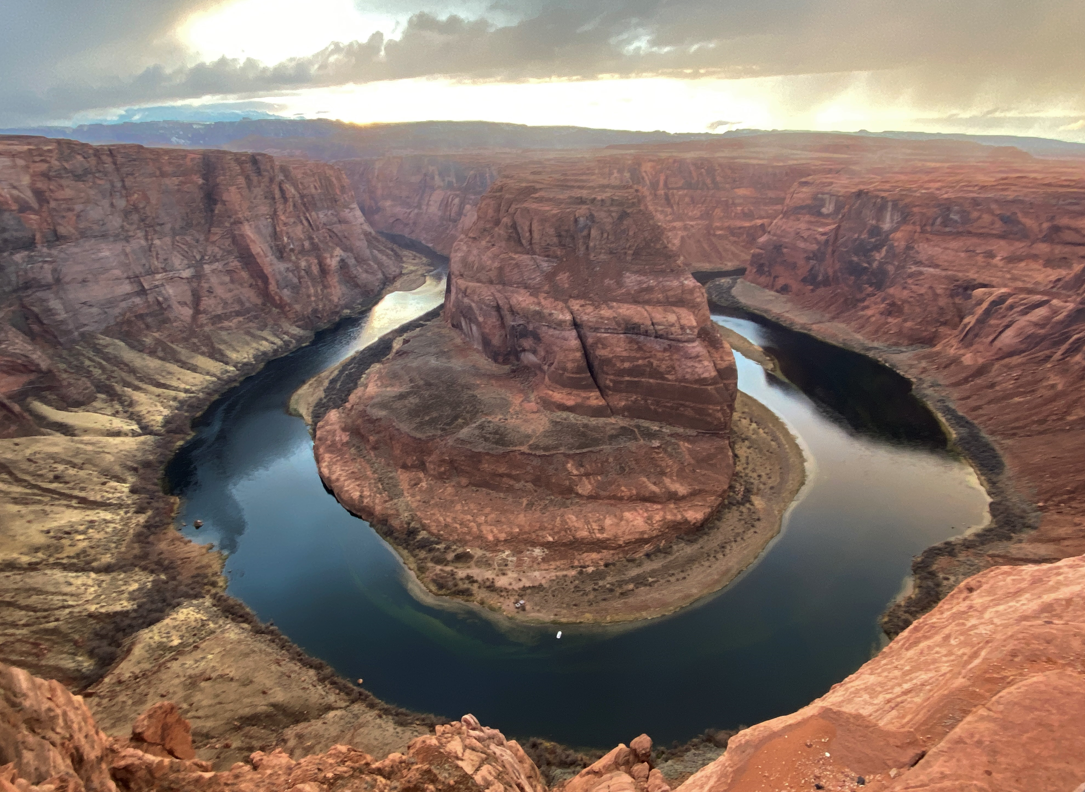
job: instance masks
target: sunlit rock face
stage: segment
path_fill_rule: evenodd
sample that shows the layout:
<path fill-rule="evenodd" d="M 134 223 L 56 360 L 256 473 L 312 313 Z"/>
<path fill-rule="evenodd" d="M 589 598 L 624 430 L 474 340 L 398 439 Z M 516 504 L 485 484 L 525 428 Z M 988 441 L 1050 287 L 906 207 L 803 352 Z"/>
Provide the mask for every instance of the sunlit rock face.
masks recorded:
<path fill-rule="evenodd" d="M 558 177 L 541 181 L 509 179 L 498 182 L 479 204 L 478 219 L 453 249 L 444 321 L 408 336 L 390 358 L 370 370 L 340 407 L 327 413 L 316 428 L 316 453 L 324 479 L 348 507 L 407 536 L 420 529 L 453 544 L 499 552 L 537 553 L 533 564 L 547 566 L 593 563 L 651 549 L 698 527 L 721 505 L 733 471 L 729 426 L 737 392 L 734 357 L 711 323 L 704 292 L 679 261 L 636 189 Z"/>
<path fill-rule="evenodd" d="M 726 754 L 680 785 L 680 792 L 802 788 L 904 790 L 1004 790 L 1075 789 L 1085 775 L 1085 686 L 1080 660 L 1085 643 L 1085 608 L 1079 592 L 1085 583 L 1085 559 L 1075 558 L 1051 565 L 995 568 L 971 578 L 874 658 L 822 697 L 797 712 L 759 724 L 731 738 Z"/>

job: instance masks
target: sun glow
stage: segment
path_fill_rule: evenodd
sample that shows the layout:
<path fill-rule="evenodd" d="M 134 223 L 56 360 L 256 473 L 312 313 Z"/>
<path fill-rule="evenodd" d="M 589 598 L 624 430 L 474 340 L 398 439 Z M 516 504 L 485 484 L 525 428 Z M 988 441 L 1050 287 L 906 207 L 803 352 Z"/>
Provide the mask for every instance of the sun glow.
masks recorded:
<path fill-rule="evenodd" d="M 466 83 L 437 79 L 398 80 L 307 92 L 279 98 L 289 114 L 333 118 L 358 123 L 408 122 L 430 120 L 477 120 L 538 125 L 570 125 L 632 130 L 705 131 L 716 121 L 727 122 L 716 127 L 721 131 L 735 125 L 760 126 L 771 123 L 762 94 L 767 88 L 766 81 L 708 81 L 647 78 L 573 81 L 536 81 L 517 83 Z"/>
<path fill-rule="evenodd" d="M 387 13 L 367 13 L 360 11 L 352 0 L 309 0 L 302 6 L 295 0 L 237 0 L 230 4 L 195 14 L 188 18 L 179 31 L 181 38 L 200 59 L 213 60 L 223 56 L 242 59 L 253 58 L 268 64 L 278 63 L 286 58 L 309 55 L 320 50 L 333 41 L 365 40 L 378 29 L 388 35 L 396 29 L 398 19 Z"/>

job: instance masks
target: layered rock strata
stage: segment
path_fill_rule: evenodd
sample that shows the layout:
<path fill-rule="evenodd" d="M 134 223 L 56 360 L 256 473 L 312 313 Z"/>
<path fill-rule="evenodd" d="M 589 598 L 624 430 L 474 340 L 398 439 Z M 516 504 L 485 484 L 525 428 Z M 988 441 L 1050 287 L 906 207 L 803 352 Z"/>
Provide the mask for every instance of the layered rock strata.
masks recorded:
<path fill-rule="evenodd" d="M 306 342 L 315 330 L 374 301 L 416 257 L 385 242 L 367 226 L 343 174 L 327 164 L 279 162 L 265 155 L 152 150 L 134 146 L 99 147 L 30 138 L 0 139 L 0 601 L 0 658 L 80 689 L 97 679 L 102 694 L 90 700 L 116 728 L 126 729 L 169 683 L 184 689 L 202 759 L 228 762 L 268 743 L 273 733 L 334 711 L 354 713 L 340 720 L 344 730 L 371 723 L 358 744 L 403 745 L 423 728 L 371 702 L 359 690 L 327 683 L 333 675 L 253 625 L 222 596 L 221 557 L 187 541 L 171 527 L 175 501 L 161 494 L 161 467 L 209 400 L 266 361 Z M 254 701 L 248 693 L 270 666 L 279 670 L 274 696 Z M 109 675 L 106 671 L 123 652 L 126 669 Z M 167 622 L 185 638 L 151 629 Z M 244 728 L 233 726 L 243 712 L 253 715 Z"/>
<path fill-rule="evenodd" d="M 348 177 L 362 210 L 371 226 L 378 231 L 405 236 L 422 242 L 444 255 L 449 255 L 457 238 L 474 224 L 479 200 L 497 178 L 499 167 L 513 158 L 507 154 L 492 152 L 480 154 L 391 156 L 373 159 L 343 160 L 336 163 Z"/>
<path fill-rule="evenodd" d="M 443 324 L 409 334 L 387 360 L 369 370 L 351 394 L 322 415 L 315 428 L 317 460 L 324 480 L 350 510 L 390 529 L 392 542 L 411 553 L 441 542 L 444 566 L 470 567 L 440 573 L 463 581 L 429 581 L 437 591 L 476 595 L 504 609 L 507 586 L 546 585 L 543 578 L 655 551 L 679 535 L 695 532 L 722 507 L 734 469 L 731 447 L 732 414 L 737 390 L 733 354 L 711 321 L 702 289 L 683 267 L 634 188 L 605 186 L 558 177 L 539 182 L 508 180 L 496 184 L 479 205 L 477 222 L 453 251 Z M 793 493 L 797 464 L 765 480 Z M 759 435 L 776 458 L 784 439 L 771 433 Z"/>
<path fill-rule="evenodd" d="M 558 179 L 556 184 L 540 185 L 510 181 L 496 185 L 480 204 L 478 221 L 454 250 L 446 306 L 446 320 L 489 359 L 501 365 L 523 364 L 537 375 L 537 397 L 549 408 L 581 415 L 635 418 L 727 435 L 737 387 L 733 355 L 711 321 L 702 288 L 686 273 L 635 188 L 607 188 L 600 199 L 590 195 L 590 185 Z"/>
<path fill-rule="evenodd" d="M 1085 480 L 1076 472 L 1084 467 L 1085 405 L 1079 384 L 1085 379 L 1085 184 L 1078 166 L 1013 158 L 993 159 L 986 168 L 916 163 L 906 168 L 887 168 L 862 174 L 812 178 L 796 184 L 783 213 L 754 253 L 747 279 L 773 293 L 742 286 L 733 292 L 757 309 L 885 359 L 914 380 L 955 431 L 994 496 L 992 525 L 982 533 L 932 549 L 916 564 L 920 582 L 910 602 L 893 614 L 888 624 L 895 631 L 936 602 L 965 577 L 993 564 L 1047 562 L 1085 552 Z"/>
<path fill-rule="evenodd" d="M 718 273 L 745 268 L 758 241 L 782 211 L 789 191 L 800 179 L 818 175 L 862 171 L 894 163 L 937 160 L 977 163 L 981 167 L 990 160 L 1024 155 L 973 143 L 949 141 L 912 142 L 832 134 L 798 133 L 766 133 L 704 141 L 648 145 L 624 145 L 595 150 L 565 151 L 460 150 L 336 161 L 349 178 L 365 215 L 374 228 L 419 240 L 448 256 L 457 238 L 471 228 L 482 196 L 497 177 L 526 178 L 572 169 L 600 184 L 637 186 L 671 245 L 693 272 Z"/>

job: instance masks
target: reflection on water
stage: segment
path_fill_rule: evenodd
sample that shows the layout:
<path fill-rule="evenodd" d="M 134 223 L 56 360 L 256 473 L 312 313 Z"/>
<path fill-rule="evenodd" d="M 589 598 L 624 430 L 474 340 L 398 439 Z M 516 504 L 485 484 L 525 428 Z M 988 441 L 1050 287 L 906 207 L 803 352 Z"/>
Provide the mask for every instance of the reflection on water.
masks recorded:
<path fill-rule="evenodd" d="M 389 331 L 409 322 L 418 316 L 441 304 L 444 298 L 445 286 L 445 278 L 431 275 L 426 280 L 425 284 L 416 290 L 408 292 L 395 292 L 382 299 L 367 315 L 360 332 L 343 357 L 367 346 Z"/>
<path fill-rule="evenodd" d="M 238 498 L 233 483 L 270 475 L 285 450 L 297 447 L 300 429 L 308 437 L 300 420 L 286 415 L 286 405 L 294 391 L 312 377 L 333 366 L 390 331 L 442 304 L 446 279 L 439 273 L 427 276 L 425 283 L 415 291 L 390 293 L 364 315 L 345 320 L 332 329 L 320 333 L 310 345 L 269 363 L 265 368 L 215 402 L 195 424 L 196 434 L 167 466 L 166 477 L 173 491 L 185 497 L 199 491 L 201 513 L 215 516 L 198 532 L 192 529 L 193 537 L 205 542 L 209 540 L 226 553 L 234 554 L 253 514 Z"/>
<path fill-rule="evenodd" d="M 306 426 L 284 412 L 289 396 L 300 384 L 386 329 L 437 304 L 442 287 L 433 282 L 410 296 L 394 295 L 372 311 L 368 320 L 345 324 L 238 386 L 208 410 L 195 436 L 169 466 L 170 481 L 184 500 L 180 520 L 204 519 L 204 529 L 185 532 L 197 541 L 212 541 L 228 552 L 229 591 L 300 644 L 350 678 L 363 677 L 373 694 L 399 705 L 454 717 L 470 712 L 512 736 L 539 735 L 573 744 L 607 747 L 647 730 L 660 742 L 686 739 L 707 729 L 751 723 L 791 711 L 824 692 L 866 660 L 879 641 L 878 616 L 901 586 L 913 554 L 985 518 L 986 497 L 969 468 L 946 452 L 944 440 L 931 434 L 931 416 L 909 395 L 905 381 L 862 369 L 868 361 L 746 317 L 715 318 L 776 353 L 788 381 L 768 376 L 754 363 L 739 356 L 739 386 L 777 412 L 800 439 L 810 461 L 809 483 L 785 520 L 785 530 L 760 561 L 728 589 L 677 614 L 624 629 L 565 628 L 560 642 L 548 626 L 505 631 L 468 610 L 429 607 L 411 596 L 401 562 L 364 521 L 349 516 L 320 484 Z"/>
<path fill-rule="evenodd" d="M 906 378 L 889 368 L 859 354 L 827 344 L 807 335 L 791 331 L 767 320 L 738 311 L 714 316 L 717 322 L 734 330 L 763 348 L 777 361 L 782 375 L 835 419 L 843 422 L 856 432 L 877 438 L 890 438 L 937 450 L 945 446 L 945 436 L 938 422 L 926 406 L 915 397 Z M 768 384 L 783 383 L 770 377 Z"/>

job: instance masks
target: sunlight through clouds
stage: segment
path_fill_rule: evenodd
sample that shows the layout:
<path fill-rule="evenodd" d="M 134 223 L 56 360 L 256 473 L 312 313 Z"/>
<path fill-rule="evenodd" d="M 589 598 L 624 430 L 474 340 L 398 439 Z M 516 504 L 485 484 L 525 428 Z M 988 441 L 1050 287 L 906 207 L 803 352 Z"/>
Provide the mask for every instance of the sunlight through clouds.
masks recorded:
<path fill-rule="evenodd" d="M 251 58 L 271 64 L 293 57 L 305 56 L 323 48 L 332 41 L 366 40 L 376 30 L 390 36 L 397 28 L 397 18 L 389 13 L 360 11 L 353 0 L 307 0 L 303 10 L 295 0 L 238 0 L 228 5 L 195 13 L 182 24 L 179 36 L 201 60 L 213 60 L 223 56 L 242 59 Z"/>

